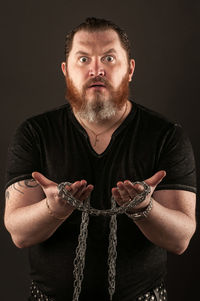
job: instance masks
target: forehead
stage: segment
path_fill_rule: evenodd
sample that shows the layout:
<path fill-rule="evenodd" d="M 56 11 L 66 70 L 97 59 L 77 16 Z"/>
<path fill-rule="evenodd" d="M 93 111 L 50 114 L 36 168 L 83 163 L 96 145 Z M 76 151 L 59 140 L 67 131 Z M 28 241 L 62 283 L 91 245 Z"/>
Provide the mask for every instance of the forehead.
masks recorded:
<path fill-rule="evenodd" d="M 96 52 L 95 51 L 101 52 L 105 52 L 110 49 L 112 48 L 113 49 L 114 48 L 116 52 L 125 51 L 122 46 L 118 35 L 114 30 L 110 29 L 106 30 L 91 32 L 83 30 L 77 32 L 74 36 L 71 52 L 74 53 L 81 50 L 84 51 Z"/>

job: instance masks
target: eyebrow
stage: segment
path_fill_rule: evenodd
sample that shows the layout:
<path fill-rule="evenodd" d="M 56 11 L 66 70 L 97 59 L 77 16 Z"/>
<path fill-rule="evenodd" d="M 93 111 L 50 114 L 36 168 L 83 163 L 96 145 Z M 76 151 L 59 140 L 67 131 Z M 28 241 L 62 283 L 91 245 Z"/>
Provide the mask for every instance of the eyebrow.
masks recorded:
<path fill-rule="evenodd" d="M 78 51 L 74 54 L 79 55 L 84 55 L 88 56 L 90 54 L 84 51 Z M 104 53 L 102 54 L 105 55 L 111 53 L 116 53 L 116 50 L 113 48 L 110 49 Z"/>
<path fill-rule="evenodd" d="M 116 53 L 116 50 L 113 48 L 110 49 L 104 53 L 104 55 L 110 53 Z"/>
<path fill-rule="evenodd" d="M 82 51 L 78 51 L 74 54 L 79 55 L 90 55 L 86 52 Z"/>

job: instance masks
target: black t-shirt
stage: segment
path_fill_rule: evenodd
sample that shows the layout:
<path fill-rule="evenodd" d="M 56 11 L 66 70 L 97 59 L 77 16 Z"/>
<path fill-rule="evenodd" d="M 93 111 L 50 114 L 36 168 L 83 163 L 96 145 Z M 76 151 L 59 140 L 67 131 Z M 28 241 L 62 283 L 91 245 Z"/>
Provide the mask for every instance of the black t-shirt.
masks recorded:
<path fill-rule="evenodd" d="M 73 182 L 79 180 L 84 179 L 95 187 L 91 197 L 91 206 L 101 209 L 110 208 L 111 189 L 120 180 L 142 181 L 148 178 L 161 169 L 166 171 L 166 176 L 156 189 L 176 189 L 196 192 L 196 183 L 194 158 L 190 142 L 180 126 L 170 122 L 158 114 L 142 106 L 132 102 L 132 110 L 124 121 L 113 134 L 109 145 L 103 153 L 99 155 L 91 147 L 87 133 L 77 121 L 72 112 L 69 103 L 56 109 L 28 119 L 17 129 L 9 149 L 6 187 L 17 181 L 31 178 L 32 171 L 38 171 L 57 183 L 65 181 Z M 117 216 L 118 224 L 118 230 L 116 290 L 113 300 L 130 301 L 157 284 L 166 275 L 166 251 L 150 242 L 142 233 L 132 220 L 125 215 Z M 44 242 L 29 248 L 31 276 L 45 293 L 53 297 L 58 301 L 72 300 L 73 286 L 73 263 L 79 230 L 81 213 L 75 210 L 70 217 L 61 225 L 51 237 Z M 87 245 L 86 262 L 80 300 L 109 300 L 108 294 L 107 271 L 107 253 L 109 229 L 109 217 L 98 217 L 90 216 Z"/>

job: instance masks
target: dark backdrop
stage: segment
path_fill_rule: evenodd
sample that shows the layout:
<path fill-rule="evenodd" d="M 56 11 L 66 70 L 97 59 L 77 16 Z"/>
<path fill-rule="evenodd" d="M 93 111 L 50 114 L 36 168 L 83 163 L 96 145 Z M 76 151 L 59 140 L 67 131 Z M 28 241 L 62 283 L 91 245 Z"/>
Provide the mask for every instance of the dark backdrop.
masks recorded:
<path fill-rule="evenodd" d="M 104 17 L 112 20 L 121 26 L 128 32 L 133 48 L 133 56 L 136 61 L 136 68 L 131 88 L 132 99 L 161 113 L 169 118 L 182 124 L 189 136 L 193 145 L 197 164 L 198 184 L 199 186 L 199 162 L 200 145 L 199 138 L 199 79 L 200 59 L 199 34 L 200 4 L 199 0 L 187 1 L 155 1 L 151 0 L 123 1 L 119 4 L 115 2 L 102 0 L 98 1 L 47 1 L 20 0 L 16 1 L 9 1 L 1 7 L 0 17 L 1 64 L 0 80 L 1 84 L 1 117 L 0 121 L 1 131 L 1 146 L 0 151 L 1 165 L 0 174 L 1 196 L 1 225 L 0 234 L 1 243 L 0 252 L 0 301 L 26 301 L 29 281 L 27 274 L 29 270 L 26 255 L 26 250 L 18 250 L 11 241 L 9 235 L 4 229 L 3 222 L 4 195 L 3 191 L 6 154 L 9 141 L 14 130 L 18 124 L 28 117 L 64 103 L 65 84 L 60 69 L 60 64 L 64 57 L 63 53 L 65 33 L 88 16 Z M 197 300 L 194 296 L 199 294 L 200 261 L 198 256 L 200 251 L 199 231 L 198 229 L 187 251 L 181 256 L 169 254 L 168 266 L 169 270 L 168 276 L 169 300 L 175 301 Z"/>

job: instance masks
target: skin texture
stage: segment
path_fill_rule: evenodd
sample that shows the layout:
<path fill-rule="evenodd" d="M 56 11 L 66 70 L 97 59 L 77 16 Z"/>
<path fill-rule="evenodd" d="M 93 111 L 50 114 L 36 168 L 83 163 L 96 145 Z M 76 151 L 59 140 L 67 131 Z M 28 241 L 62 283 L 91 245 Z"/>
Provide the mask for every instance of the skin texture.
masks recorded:
<path fill-rule="evenodd" d="M 131 103 L 125 98 L 121 103 L 112 98 L 122 87 L 123 79 L 127 77 L 127 82 L 131 82 L 135 64 L 134 60 L 129 61 L 117 35 L 113 30 L 89 33 L 85 31 L 76 32 L 68 61 L 61 64 L 63 73 L 66 78 L 66 84 L 70 79 L 73 90 L 77 92 L 73 95 L 72 108 L 78 122 L 84 121 L 86 131 L 92 146 L 97 153 L 102 153 L 109 144 L 112 134 L 129 113 L 131 109 Z M 34 172 L 31 179 L 15 183 L 6 190 L 5 224 L 15 244 L 20 248 L 30 246 L 48 239 L 56 230 L 70 215 L 74 209 L 58 196 L 57 184 L 38 172 Z M 148 179 L 143 179 L 151 186 L 151 192 L 141 204 L 134 208 L 132 212 L 140 211 L 148 205 L 151 196 L 154 200 L 152 209 L 146 219 L 135 222 L 146 237 L 155 244 L 177 254 L 184 253 L 196 229 L 195 212 L 195 203 L 196 197 L 194 193 L 182 190 L 154 190 L 166 174 L 166 171 L 159 171 Z M 142 189 L 139 185 L 133 186 L 128 179 L 123 182 L 118 182 L 112 191 L 115 200 L 120 205 L 126 202 Z M 79 200 L 84 200 L 95 188 L 83 179 L 78 180 L 70 186 L 65 187 Z M 102 112 L 106 107 L 105 103 L 109 103 L 114 108 L 115 112 L 110 118 L 102 118 Z M 99 87 L 90 89 L 86 86 L 91 83 L 100 76 L 107 87 Z M 96 116 L 95 121 L 91 121 L 79 113 L 89 104 L 87 111 Z M 95 136 L 92 132 L 97 133 L 105 132 L 99 137 L 97 145 L 93 147 Z M 46 203 L 46 197 L 52 212 L 56 215 L 50 216 Z M 107 58 L 113 56 L 113 60 Z M 56 216 L 63 219 L 57 219 Z"/>
<path fill-rule="evenodd" d="M 90 33 L 83 31 L 78 32 L 74 37 L 73 45 L 67 61 L 62 63 L 61 67 L 66 80 L 67 86 L 69 91 L 69 83 L 73 84 L 73 88 L 76 89 L 76 97 L 79 96 L 77 102 L 73 101 L 73 107 L 78 110 L 86 102 L 95 102 L 95 98 L 94 95 L 99 93 L 104 101 L 108 101 L 113 92 L 119 93 L 120 87 L 124 77 L 127 84 L 132 78 L 135 64 L 134 60 L 128 61 L 126 52 L 122 47 L 120 41 L 116 32 L 112 30 L 105 31 L 101 31 Z M 106 87 L 99 89 L 87 89 L 97 76 L 98 76 L 102 79 L 106 86 Z M 120 101 L 114 93 L 112 101 L 121 107 Z M 122 99 L 122 105 L 126 100 L 128 99 Z M 83 96 L 85 96 L 85 101 Z"/>
<path fill-rule="evenodd" d="M 109 144 L 112 134 L 129 113 L 131 109 L 131 105 L 127 98 L 128 96 L 128 85 L 132 78 L 136 61 L 127 59 L 127 53 L 121 45 L 119 38 L 116 32 L 111 30 L 93 32 L 81 31 L 75 34 L 73 44 L 67 62 L 62 62 L 61 67 L 66 80 L 68 98 L 71 103 L 75 116 L 80 123 L 90 130 L 88 133 L 91 143 L 93 146 L 95 137 L 94 133 L 98 134 L 107 131 L 104 135 L 98 136 L 101 140 L 99 144 L 93 149 L 98 153 L 102 153 Z M 103 118 L 101 113 L 105 110 L 99 108 L 105 108 L 109 103 L 115 113 L 108 118 Z M 92 112 L 95 117 L 94 121 L 90 122 L 81 114 L 87 104 L 86 112 Z M 104 87 L 90 88 L 91 84 L 97 81 L 99 82 L 99 78 L 103 81 Z M 121 118 L 127 107 L 126 114 Z"/>

